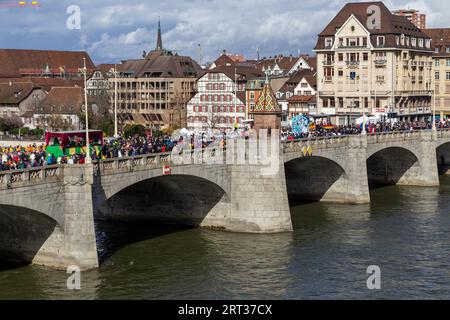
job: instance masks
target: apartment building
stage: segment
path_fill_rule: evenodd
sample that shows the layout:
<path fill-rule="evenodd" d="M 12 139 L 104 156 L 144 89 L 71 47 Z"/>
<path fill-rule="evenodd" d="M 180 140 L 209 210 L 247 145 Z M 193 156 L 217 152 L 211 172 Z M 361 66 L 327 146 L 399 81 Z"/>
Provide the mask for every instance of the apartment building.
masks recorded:
<path fill-rule="evenodd" d="M 433 69 L 435 88 L 435 92 L 436 114 L 442 119 L 447 119 L 450 115 L 450 28 L 441 28 L 437 29 L 427 29 L 423 31 L 432 38 L 433 58 Z"/>
<path fill-rule="evenodd" d="M 317 82 L 318 92 L 317 96 L 318 112 L 329 115 L 336 124 L 348 124 L 363 114 L 370 115 L 378 115 L 383 118 L 394 117 L 400 119 L 426 119 L 431 116 L 432 80 L 432 57 L 431 38 L 419 29 L 405 17 L 395 15 L 381 2 L 367 2 L 363 3 L 347 3 L 319 35 L 315 50 L 317 54 Z M 378 6 L 380 15 L 380 23 L 374 25 L 368 13 L 373 6 Z"/>
<path fill-rule="evenodd" d="M 117 80 L 118 114 L 122 126 L 129 124 L 140 124 L 149 128 L 160 129 L 164 127 L 184 127 L 186 123 L 186 104 L 196 93 L 196 80 L 202 73 L 202 69 L 194 60 L 187 56 L 181 56 L 168 50 L 163 49 L 160 25 L 158 27 L 157 44 L 155 50 L 150 51 L 143 59 L 126 60 L 117 66 L 118 75 Z M 114 90 L 116 78 L 111 77 L 109 81 L 111 90 Z"/>
<path fill-rule="evenodd" d="M 405 17 L 414 24 L 417 28 L 421 29 L 425 29 L 426 27 L 426 14 L 421 13 L 417 10 L 413 9 L 401 9 L 399 10 L 393 11 L 394 14 Z"/>

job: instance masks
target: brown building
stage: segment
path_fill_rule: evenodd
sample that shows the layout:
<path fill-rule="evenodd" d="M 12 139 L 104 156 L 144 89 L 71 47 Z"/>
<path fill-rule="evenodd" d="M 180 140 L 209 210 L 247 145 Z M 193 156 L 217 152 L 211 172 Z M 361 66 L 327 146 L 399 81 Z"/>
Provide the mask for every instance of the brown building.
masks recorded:
<path fill-rule="evenodd" d="M 450 117 L 450 28 L 441 28 L 437 29 L 429 29 L 423 30 L 426 34 L 432 38 L 433 60 L 433 73 L 435 93 L 436 112 L 441 119 Z"/>
<path fill-rule="evenodd" d="M 29 110 L 22 114 L 22 118 L 25 126 L 31 129 L 40 128 L 47 128 L 53 130 L 72 130 L 81 128 L 79 116 L 80 110 L 84 102 L 84 90 L 80 87 L 53 87 L 38 105 L 33 109 Z"/>
<path fill-rule="evenodd" d="M 46 92 L 41 88 L 29 81 L 15 82 L 10 81 L 4 82 L 0 82 L 0 117 L 20 116 L 28 110 L 32 110 L 38 106 L 41 100 L 45 98 Z"/>
<path fill-rule="evenodd" d="M 182 127 L 186 125 L 186 104 L 194 95 L 196 91 L 196 80 L 202 73 L 201 67 L 190 57 L 178 55 L 162 48 L 161 31 L 159 27 L 156 49 L 152 51 L 143 59 L 127 60 L 118 65 L 118 111 L 122 125 L 131 124 L 139 124 L 158 129 L 169 126 Z M 111 90 L 114 90 L 114 78 L 110 78 Z"/>
<path fill-rule="evenodd" d="M 399 10 L 393 11 L 394 14 L 399 16 L 403 16 L 405 17 L 414 24 L 417 28 L 421 29 L 425 29 L 426 27 L 426 15 L 421 13 L 417 10 L 411 9 L 401 9 Z"/>

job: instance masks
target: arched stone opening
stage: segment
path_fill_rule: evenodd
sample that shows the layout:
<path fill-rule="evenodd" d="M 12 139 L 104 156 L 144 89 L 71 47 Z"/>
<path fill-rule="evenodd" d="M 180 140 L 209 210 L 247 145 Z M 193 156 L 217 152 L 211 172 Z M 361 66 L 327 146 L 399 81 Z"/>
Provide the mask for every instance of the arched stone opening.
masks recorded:
<path fill-rule="evenodd" d="M 398 147 L 388 147 L 390 148 L 383 149 L 370 156 L 367 160 L 367 173 L 369 184 L 372 187 L 384 185 L 394 185 L 399 184 L 410 185 L 414 185 L 414 181 L 420 176 L 421 172 L 420 164 L 418 158 L 410 151 L 404 148 Z"/>
<path fill-rule="evenodd" d="M 285 172 L 288 195 L 291 205 L 297 203 L 307 201 L 338 201 L 338 195 L 334 200 L 335 196 L 330 193 L 338 192 L 340 182 L 345 178 L 345 171 L 339 164 L 329 159 L 321 157 L 302 157 L 290 161 L 285 164 Z M 341 192 L 345 192 L 344 187 Z"/>
<path fill-rule="evenodd" d="M 32 262 L 45 243 L 54 232 L 57 227 L 57 222 L 45 214 L 29 209 L 20 207 L 5 205 L 0 205 L 0 262 L 4 263 L 23 264 L 28 264 Z"/>

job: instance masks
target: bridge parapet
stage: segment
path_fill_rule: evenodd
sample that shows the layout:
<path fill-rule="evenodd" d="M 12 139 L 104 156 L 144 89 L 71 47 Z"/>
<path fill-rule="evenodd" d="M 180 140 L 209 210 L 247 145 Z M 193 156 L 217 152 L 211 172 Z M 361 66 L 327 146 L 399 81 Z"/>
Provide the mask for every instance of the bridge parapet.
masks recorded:
<path fill-rule="evenodd" d="M 63 165 L 54 165 L 50 166 L 46 166 L 37 168 L 18 170 L 13 170 L 0 172 L 0 190 L 16 188 L 18 187 L 34 185 L 52 182 L 58 182 L 63 180 Z"/>
<path fill-rule="evenodd" d="M 137 156 L 108 159 L 98 161 L 94 161 L 93 168 L 94 166 L 94 176 L 111 174 L 149 169 L 155 169 L 166 165 L 175 166 L 197 164 L 210 163 L 216 160 L 224 160 L 226 156 L 226 149 L 221 149 L 222 156 L 216 158 L 216 149 L 201 149 L 197 150 L 184 150 L 179 156 L 179 162 L 175 160 L 172 153 L 165 153 L 141 155 Z"/>
<path fill-rule="evenodd" d="M 367 134 L 367 144 L 373 144 L 384 143 L 392 141 L 408 141 L 415 140 L 419 139 L 424 136 L 424 133 L 429 134 L 432 130 L 423 130 L 419 131 L 398 131 L 386 132 L 371 134 Z"/>
<path fill-rule="evenodd" d="M 440 139 L 450 139 L 450 128 L 446 129 L 438 129 L 437 132 L 437 138 Z"/>
<path fill-rule="evenodd" d="M 284 153 L 295 152 L 303 151 L 305 147 L 313 146 L 317 148 L 334 148 L 337 146 L 344 146 L 349 145 L 351 136 L 349 135 L 342 135 L 340 136 L 309 138 L 283 142 L 283 146 L 282 149 Z"/>

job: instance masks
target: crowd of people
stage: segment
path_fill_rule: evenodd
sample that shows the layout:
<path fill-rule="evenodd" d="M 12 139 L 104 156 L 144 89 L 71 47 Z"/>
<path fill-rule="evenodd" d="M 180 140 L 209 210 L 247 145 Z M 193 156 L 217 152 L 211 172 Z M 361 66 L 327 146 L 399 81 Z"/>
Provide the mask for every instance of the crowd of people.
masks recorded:
<path fill-rule="evenodd" d="M 290 130 L 282 130 L 282 140 L 291 140 L 304 139 L 314 137 L 329 137 L 345 135 L 361 134 L 363 130 L 363 126 L 361 125 L 351 124 L 353 125 L 337 126 L 332 126 L 316 125 L 314 130 L 303 133 L 294 132 Z M 396 122 L 384 122 L 370 123 L 366 124 L 366 133 L 370 134 L 406 131 L 427 130 L 432 129 L 432 123 L 424 121 L 398 121 Z M 450 121 L 446 120 L 436 124 L 436 129 L 443 129 L 450 128 Z"/>
<path fill-rule="evenodd" d="M 130 157 L 147 154 L 172 152 L 174 148 L 186 149 L 203 148 L 213 144 L 223 148 L 226 144 L 226 140 L 234 138 L 238 135 L 245 137 L 250 133 L 246 130 L 230 135 L 222 134 L 209 136 L 205 134 L 172 136 L 166 135 L 157 137 L 147 136 L 138 136 L 126 138 L 107 139 L 102 145 L 91 149 L 91 160 L 98 160 L 125 157 Z M 0 171 L 25 169 L 57 164 L 84 164 L 86 160 L 86 154 L 80 153 L 56 157 L 52 154 L 46 152 L 46 145 L 36 143 L 26 147 L 20 146 L 11 146 L 0 148 Z M 330 126 L 316 125 L 313 130 L 303 133 L 296 133 L 290 130 L 281 130 L 281 141 L 287 141 L 311 137 L 321 137 L 360 134 L 362 130 L 362 125 L 338 126 Z M 432 125 L 430 122 L 419 121 L 407 122 L 399 121 L 397 122 L 386 122 L 370 123 L 366 125 L 366 134 L 371 134 L 387 132 L 422 130 L 431 129 Z M 436 123 L 438 129 L 450 128 L 450 121 Z"/>
<path fill-rule="evenodd" d="M 113 158 L 130 157 L 147 154 L 164 153 L 172 152 L 175 146 L 185 149 L 192 149 L 196 147 L 203 148 L 216 142 L 223 147 L 225 142 L 224 136 L 220 137 L 208 137 L 204 135 L 191 136 L 189 140 L 183 136 L 175 138 L 168 135 L 157 137 L 150 137 L 139 136 L 128 138 L 107 139 L 102 146 L 91 147 L 91 156 L 92 160 L 101 160 Z M 86 153 L 75 153 L 71 155 L 65 155 L 57 157 L 50 153 L 46 153 L 46 149 L 44 144 L 34 144 L 26 147 L 18 146 L 12 147 L 12 146 L 0 148 L 0 171 L 34 168 L 44 166 L 59 164 L 84 164 L 86 160 Z"/>

